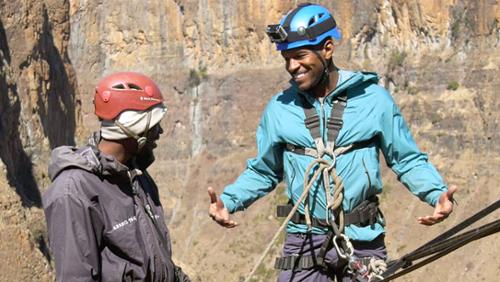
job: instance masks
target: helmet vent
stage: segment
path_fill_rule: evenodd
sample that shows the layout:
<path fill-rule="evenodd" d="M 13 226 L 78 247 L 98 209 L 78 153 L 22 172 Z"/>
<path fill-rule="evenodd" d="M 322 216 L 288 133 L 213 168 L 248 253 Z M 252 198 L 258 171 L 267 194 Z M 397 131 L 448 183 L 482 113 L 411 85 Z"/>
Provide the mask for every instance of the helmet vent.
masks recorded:
<path fill-rule="evenodd" d="M 308 23 L 308 27 L 312 26 L 317 20 L 316 17 L 312 17 L 309 21 Z"/>
<path fill-rule="evenodd" d="M 122 84 L 117 84 L 111 87 L 114 89 L 125 89 L 125 86 Z"/>
<path fill-rule="evenodd" d="M 316 15 L 310 19 L 308 23 L 308 27 L 312 26 L 312 25 L 320 20 L 325 15 L 324 13 L 320 13 Z"/>
<path fill-rule="evenodd" d="M 130 89 L 138 90 L 142 90 L 142 88 L 135 84 L 129 83 L 128 86 Z"/>

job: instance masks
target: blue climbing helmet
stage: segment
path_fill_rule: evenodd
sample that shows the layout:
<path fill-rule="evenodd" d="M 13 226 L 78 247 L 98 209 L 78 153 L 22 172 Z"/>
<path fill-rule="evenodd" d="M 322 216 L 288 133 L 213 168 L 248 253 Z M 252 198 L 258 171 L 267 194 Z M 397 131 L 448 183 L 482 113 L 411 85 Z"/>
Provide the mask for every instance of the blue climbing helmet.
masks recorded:
<path fill-rule="evenodd" d="M 281 20 L 279 24 L 271 25 L 267 25 L 266 33 L 274 44 L 275 42 L 278 51 L 282 51 L 296 48 L 304 46 L 313 46 L 319 44 L 326 38 L 331 37 L 336 40 L 340 40 L 341 36 L 340 32 L 333 17 L 325 7 L 315 4 L 308 3 L 298 4 L 298 7 L 292 10 Z"/>

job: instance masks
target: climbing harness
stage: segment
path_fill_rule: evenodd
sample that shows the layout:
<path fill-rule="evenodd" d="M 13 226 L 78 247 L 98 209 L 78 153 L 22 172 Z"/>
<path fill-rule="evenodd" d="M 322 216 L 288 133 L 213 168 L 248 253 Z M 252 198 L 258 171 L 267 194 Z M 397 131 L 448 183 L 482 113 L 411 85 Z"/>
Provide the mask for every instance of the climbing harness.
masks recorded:
<path fill-rule="evenodd" d="M 359 258 L 353 255 L 354 249 L 349 239 L 343 232 L 344 226 L 352 224 L 359 226 L 367 226 L 383 220 L 383 216 L 378 207 L 378 198 L 373 195 L 361 203 L 348 214 L 344 214 L 341 206 L 343 198 L 343 183 L 335 171 L 336 157 L 355 149 L 368 147 L 376 142 L 375 138 L 351 144 L 344 147 L 335 147 L 335 141 L 343 124 L 343 113 L 347 103 L 347 96 L 345 92 L 334 98 L 330 119 L 326 120 L 326 116 L 324 116 L 327 132 L 327 146 L 324 145 L 320 130 L 320 118 L 316 113 L 313 107 L 304 101 L 305 123 L 315 141 L 316 148 L 306 148 L 286 143 L 286 149 L 297 154 L 307 155 L 315 158 L 308 167 L 305 173 L 306 177 L 311 174 L 311 169 L 316 168 L 316 174 L 304 182 L 306 189 L 316 180 L 319 172 L 323 174 L 323 185 L 327 199 L 327 213 L 324 220 L 308 216 L 309 212 L 307 198 L 304 207 L 304 216 L 296 211 L 290 218 L 291 222 L 308 225 L 309 232 L 313 226 L 330 229 L 323 243 L 316 255 L 301 256 L 295 255 L 277 258 L 275 262 L 275 269 L 286 270 L 290 269 L 299 270 L 320 267 L 326 270 L 329 268 L 324 261 L 327 251 L 334 247 L 339 257 L 345 261 L 345 271 L 356 277 L 363 277 L 363 279 L 371 279 L 380 275 L 384 271 L 386 266 L 384 260 L 371 257 L 367 258 Z M 278 216 L 291 215 L 292 206 L 290 202 L 287 206 L 278 206 Z M 336 186 L 332 198 L 330 188 L 330 177 L 334 180 Z M 327 155 L 331 158 L 330 162 L 321 157 Z M 331 211 L 334 220 L 330 220 L 331 216 Z"/>
<path fill-rule="evenodd" d="M 304 97 L 305 124 L 314 139 L 316 148 L 306 148 L 287 143 L 285 148 L 291 152 L 310 156 L 315 158 L 307 168 L 305 174 L 306 178 L 304 184 L 306 188 L 317 180 L 317 174 L 321 173 L 327 202 L 325 220 L 311 217 L 308 205 L 309 202 L 307 198 L 304 204 L 304 215 L 295 212 L 291 218 L 292 222 L 307 225 L 310 232 L 313 227 L 327 228 L 330 230 L 316 258 L 306 258 L 301 263 L 301 267 L 309 267 L 320 266 L 325 268 L 324 257 L 332 244 L 341 258 L 347 261 L 353 261 L 353 248 L 349 238 L 343 233 L 344 225 L 355 224 L 361 226 L 372 225 L 382 216 L 378 208 L 378 199 L 374 195 L 360 204 L 350 214 L 344 214 L 342 207 L 343 193 L 343 182 L 337 174 L 335 168 L 337 156 L 355 149 L 367 147 L 376 141 L 371 139 L 351 144 L 344 147 L 335 147 L 335 141 L 343 124 L 343 113 L 347 103 L 347 93 L 343 92 L 334 98 L 330 119 L 323 115 L 325 125 L 328 130 L 326 146 L 324 144 L 320 129 L 321 118 L 316 112 L 313 106 L 308 104 Z M 275 267 L 279 269 L 288 269 L 296 259 L 292 257 L 281 257 L 276 260 Z M 278 206 L 278 217 L 291 213 L 291 205 L 283 206 Z M 330 179 L 333 179 L 336 186 L 332 194 L 330 187 Z M 315 173 L 311 178 L 307 179 L 312 169 L 316 169 Z M 330 156 L 331 161 L 324 159 L 324 155 Z"/>
<path fill-rule="evenodd" d="M 397 260 L 388 262 L 388 268 L 379 278 L 372 281 L 390 281 L 408 273 L 436 260 L 445 255 L 471 242 L 496 233 L 500 231 L 500 219 L 494 221 L 457 235 L 456 234 L 480 219 L 500 208 L 500 200 L 498 200 L 457 225 L 449 230 L 420 247 L 414 251 L 407 254 Z M 414 264 L 413 262 L 420 259 L 424 259 Z M 399 268 L 403 270 L 398 272 Z"/>
<path fill-rule="evenodd" d="M 332 245 L 337 250 L 339 257 L 345 260 L 349 272 L 358 273 L 360 267 L 366 268 L 370 273 L 366 272 L 365 275 L 370 275 L 374 271 L 380 272 L 380 262 L 372 263 L 373 267 L 369 268 L 369 264 L 359 264 L 359 258 L 353 257 L 354 249 L 350 240 L 343 232 L 345 225 L 354 224 L 366 225 L 375 223 L 381 214 L 378 210 L 378 201 L 375 196 L 363 202 L 349 214 L 345 215 L 342 208 L 344 185 L 335 168 L 337 156 L 355 149 L 366 147 L 375 142 L 374 140 L 367 140 L 342 147 L 335 147 L 335 141 L 343 124 L 342 118 L 344 110 L 347 105 L 347 93 L 343 92 L 334 98 L 330 119 L 323 114 L 323 123 L 327 130 L 326 146 L 320 131 L 321 121 L 313 106 L 308 103 L 303 96 L 305 119 L 305 125 L 309 130 L 314 140 L 316 148 L 306 148 L 287 143 L 284 147 L 290 152 L 307 155 L 315 158 L 308 166 L 304 175 L 304 187 L 301 195 L 295 204 L 279 208 L 281 215 L 288 215 L 284 221 L 245 281 L 249 281 L 278 237 L 289 221 L 302 223 L 307 225 L 309 234 L 314 225 L 330 229 L 325 240 L 316 256 L 289 256 L 276 259 L 275 268 L 282 269 L 305 269 L 318 266 L 326 268 L 324 261 L 325 255 Z M 309 205 L 309 191 L 320 175 L 321 175 L 327 203 L 325 219 L 321 220 L 311 216 Z M 304 216 L 297 212 L 300 203 L 304 203 Z M 332 178 L 335 188 L 332 193 L 330 184 Z M 326 154 L 327 158 L 323 158 Z"/>

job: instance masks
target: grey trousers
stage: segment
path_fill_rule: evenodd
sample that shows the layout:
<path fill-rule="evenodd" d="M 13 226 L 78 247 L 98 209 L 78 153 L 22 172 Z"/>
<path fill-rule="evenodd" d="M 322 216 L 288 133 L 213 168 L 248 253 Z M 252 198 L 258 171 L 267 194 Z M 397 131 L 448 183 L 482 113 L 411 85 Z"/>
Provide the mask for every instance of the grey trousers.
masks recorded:
<path fill-rule="evenodd" d="M 330 282 L 335 276 L 337 282 L 345 282 L 352 281 L 352 277 L 343 271 L 343 266 L 340 262 L 335 247 L 326 252 L 325 261 L 331 268 L 328 272 L 321 268 L 303 269 L 299 271 L 293 270 L 285 270 L 281 271 L 278 277 L 278 282 L 296 282 L 300 281 L 311 282 Z M 288 234 L 283 249 L 283 256 L 298 255 L 310 256 L 318 253 L 325 239 L 326 235 L 302 234 Z M 375 257 L 381 259 L 387 259 L 387 253 L 384 241 L 384 235 L 381 235 L 374 240 L 369 242 L 357 241 L 352 241 L 354 249 L 354 255 L 360 258 L 367 257 Z"/>

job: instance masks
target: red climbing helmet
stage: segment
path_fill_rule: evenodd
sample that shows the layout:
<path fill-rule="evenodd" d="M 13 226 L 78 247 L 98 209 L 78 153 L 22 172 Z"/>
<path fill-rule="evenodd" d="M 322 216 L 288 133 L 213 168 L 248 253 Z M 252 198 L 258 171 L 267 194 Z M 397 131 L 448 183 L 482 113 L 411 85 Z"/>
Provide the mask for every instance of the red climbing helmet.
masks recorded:
<path fill-rule="evenodd" d="M 164 100 L 160 90 L 153 80 L 143 74 L 132 72 L 118 72 L 105 77 L 97 85 L 94 98 L 95 113 L 100 119 L 107 120 L 114 120 L 124 111 L 129 110 L 144 111 L 158 104 L 162 104 Z"/>

